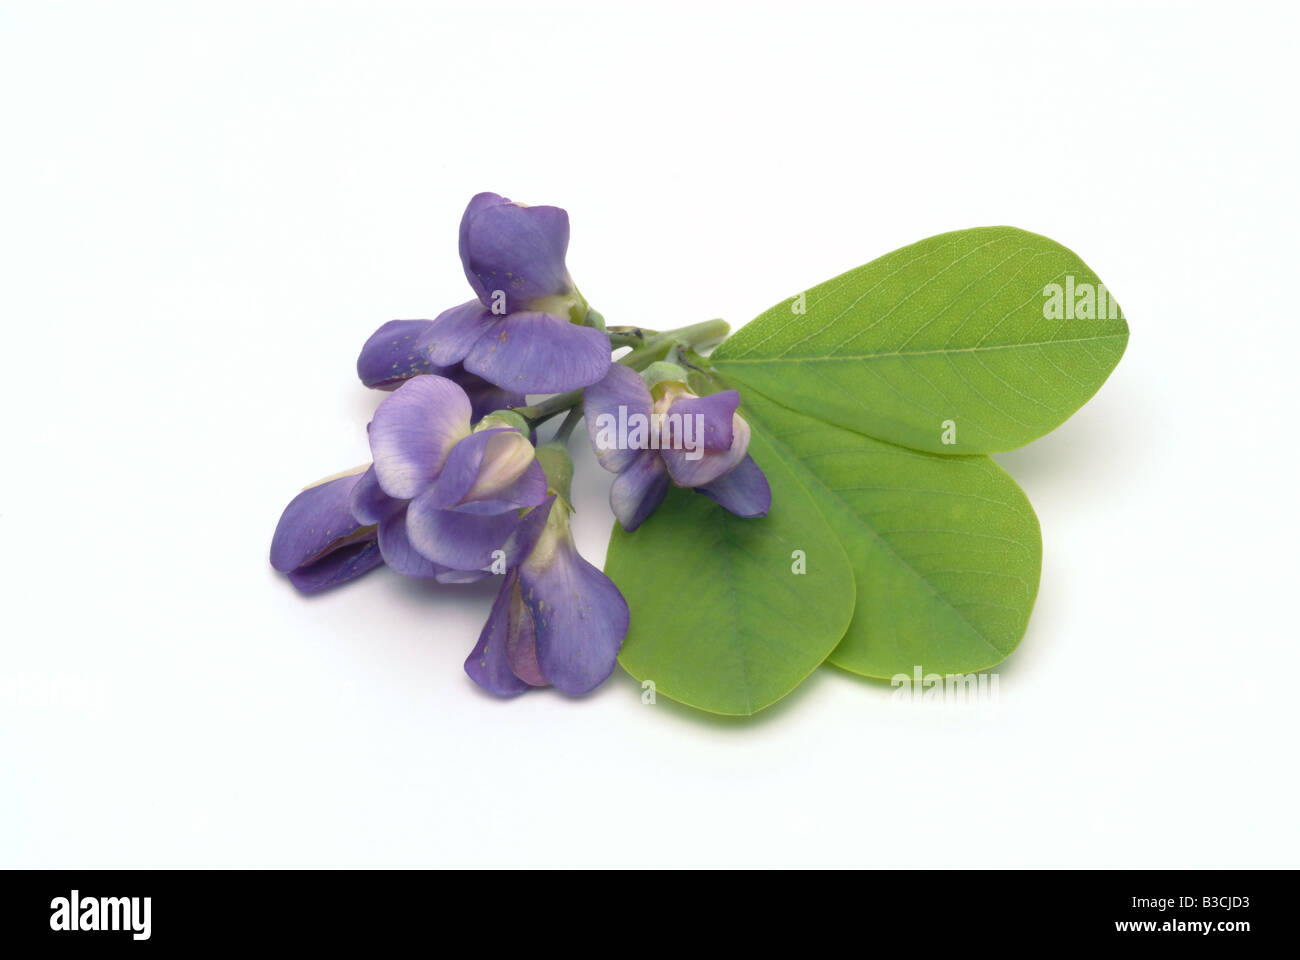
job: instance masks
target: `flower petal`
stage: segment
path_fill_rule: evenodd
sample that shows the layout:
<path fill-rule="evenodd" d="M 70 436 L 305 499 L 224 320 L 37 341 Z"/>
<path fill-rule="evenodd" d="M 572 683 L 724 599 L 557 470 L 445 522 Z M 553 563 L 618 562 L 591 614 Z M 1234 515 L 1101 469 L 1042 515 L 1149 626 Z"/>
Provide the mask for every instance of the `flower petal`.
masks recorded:
<path fill-rule="evenodd" d="M 475 343 L 489 331 L 495 318 L 475 299 L 444 311 L 436 317 L 420 336 L 415 345 L 415 349 L 427 357 L 431 363 L 440 366 L 449 366 L 463 360 Z"/>
<path fill-rule="evenodd" d="M 546 498 L 547 483 L 530 440 L 517 430 L 509 428 L 495 428 L 477 432 L 459 442 L 452 451 L 431 493 L 430 504 L 440 509 L 454 509 L 476 514 L 495 514 L 518 508 L 536 506 Z"/>
<path fill-rule="evenodd" d="M 704 449 L 711 451 L 729 451 L 733 445 L 734 433 L 734 419 L 741 398 L 736 390 L 726 390 L 705 396 L 682 397 L 673 402 L 669 408 L 666 429 L 674 446 L 683 447 L 688 440 L 691 445 L 699 445 L 702 434 Z M 686 436 L 679 436 L 679 423 L 681 430 Z M 680 414 L 681 420 L 673 419 Z"/>
<path fill-rule="evenodd" d="M 507 576 L 494 602 L 488 618 L 475 646 L 464 664 L 467 674 L 481 687 L 500 696 L 513 696 L 528 690 L 529 684 L 517 677 L 511 669 L 507 655 L 507 640 L 510 629 L 511 609 L 518 591 L 517 574 L 512 571 Z M 522 617 L 528 617 L 527 612 L 522 610 Z"/>
<path fill-rule="evenodd" d="M 439 509 L 432 503 L 432 490 L 412 501 L 407 510 L 407 534 L 416 550 L 428 559 L 444 566 L 460 570 L 481 570 L 492 565 L 494 551 L 504 549 L 507 540 L 519 524 L 519 517 L 513 510 L 493 515 L 477 515 L 459 511 Z"/>
<path fill-rule="evenodd" d="M 406 577 L 429 579 L 435 578 L 443 569 L 417 552 L 410 541 L 407 529 L 407 505 L 402 504 L 397 511 L 378 523 L 378 542 L 385 563 L 396 572 Z"/>
<path fill-rule="evenodd" d="M 446 567 L 438 566 L 438 572 L 435 577 L 435 581 L 440 584 L 467 584 L 477 582 L 490 575 L 487 571 L 478 570 L 470 571 L 461 571 Z"/>
<path fill-rule="evenodd" d="M 351 490 L 349 506 L 353 517 L 362 524 L 374 525 L 404 506 L 403 501 L 392 498 L 385 494 L 379 485 L 373 464 L 361 476 Z"/>
<path fill-rule="evenodd" d="M 615 515 L 625 530 L 632 531 L 648 518 L 663 500 L 670 486 L 670 478 L 663 460 L 656 450 L 644 450 L 639 453 L 634 461 L 615 478 L 610 490 L 610 505 Z"/>
<path fill-rule="evenodd" d="M 534 621 L 536 654 L 543 678 L 560 690 L 573 696 L 590 692 L 611 674 L 629 625 L 629 608 L 615 585 L 602 572 L 579 555 L 568 532 L 553 544 L 553 549 L 536 551 L 519 568 L 522 597 Z"/>
<path fill-rule="evenodd" d="M 611 363 L 603 378 L 585 389 L 583 394 L 584 416 L 593 450 L 597 459 L 604 468 L 613 472 L 623 471 L 645 447 L 635 448 L 627 445 L 637 422 L 643 423 L 648 432 L 653 402 L 649 388 L 638 373 L 618 363 Z"/>
<path fill-rule="evenodd" d="M 417 342 L 432 325 L 430 320 L 392 320 L 379 327 L 364 344 L 357 360 L 357 373 L 362 382 L 368 387 L 386 390 L 392 390 L 411 377 L 427 373 L 443 373 L 444 371 L 434 366 L 424 351 L 417 349 Z"/>
<path fill-rule="evenodd" d="M 524 513 L 519 525 L 510 536 L 503 548 L 506 555 L 507 568 L 514 568 L 531 553 L 545 530 L 551 507 L 557 498 L 555 494 L 551 494 L 542 504 Z"/>
<path fill-rule="evenodd" d="M 533 299 L 567 293 L 572 287 L 565 264 L 569 235 L 568 215 L 563 209 L 549 206 L 526 206 L 514 203 L 494 194 L 480 194 L 471 199 L 462 218 L 460 229 L 460 254 L 467 279 L 484 305 L 491 306 L 497 290 L 504 294 L 506 313 L 526 308 Z"/>
<path fill-rule="evenodd" d="M 505 389 L 525 393 L 555 393 L 587 386 L 601 379 L 610 368 L 610 345 L 606 334 L 593 328 L 578 326 L 564 319 L 545 313 L 523 311 L 508 315 L 495 323 L 488 334 L 474 344 L 463 363 L 466 369 Z"/>
<path fill-rule="evenodd" d="M 750 433 L 749 425 L 738 415 L 734 415 L 732 428 L 733 440 L 730 449 L 722 452 L 703 450 L 664 449 L 660 451 L 674 482 L 682 487 L 696 487 L 711 483 L 733 469 L 747 455 Z"/>
<path fill-rule="evenodd" d="M 369 436 L 376 474 L 383 492 L 399 499 L 412 499 L 434 482 L 455 443 L 470 432 L 471 405 L 464 391 L 450 379 L 434 375 L 424 375 L 409 380 L 378 405 L 370 427 Z"/>
<path fill-rule="evenodd" d="M 490 298 L 480 279 L 470 268 L 470 240 L 471 226 L 482 212 L 492 207 L 510 203 L 507 198 L 492 192 L 481 192 L 471 198 L 462 216 L 459 226 L 458 251 L 466 277 L 478 298 L 484 302 L 490 302 Z"/>
<path fill-rule="evenodd" d="M 462 387 L 471 401 L 472 411 L 472 419 L 475 423 L 494 411 L 508 409 L 525 405 L 527 401 L 525 394 L 504 390 L 474 374 L 462 370 L 453 377 Z"/>
<path fill-rule="evenodd" d="M 768 513 L 771 503 L 771 491 L 764 473 L 749 454 L 736 467 L 713 482 L 696 488 L 697 492 L 704 494 L 719 503 L 732 513 L 742 517 L 761 517 Z"/>
<path fill-rule="evenodd" d="M 354 518 L 350 509 L 351 493 L 365 469 L 360 467 L 346 475 L 320 482 L 302 491 L 287 505 L 278 522 L 273 538 L 270 553 L 270 563 L 279 572 L 288 572 L 311 563 L 363 535 L 363 525 Z"/>
<path fill-rule="evenodd" d="M 506 656 L 510 669 L 518 678 L 531 686 L 541 687 L 548 685 L 537 660 L 535 625 L 531 613 L 523 602 L 516 570 L 509 574 L 515 578 L 514 595 L 511 606 L 511 615 L 506 640 Z"/>
<path fill-rule="evenodd" d="M 383 564 L 383 560 L 377 543 L 371 539 L 361 542 L 354 542 L 327 554 L 311 564 L 290 570 L 287 575 L 294 587 L 304 594 L 313 594 L 355 579 Z"/>

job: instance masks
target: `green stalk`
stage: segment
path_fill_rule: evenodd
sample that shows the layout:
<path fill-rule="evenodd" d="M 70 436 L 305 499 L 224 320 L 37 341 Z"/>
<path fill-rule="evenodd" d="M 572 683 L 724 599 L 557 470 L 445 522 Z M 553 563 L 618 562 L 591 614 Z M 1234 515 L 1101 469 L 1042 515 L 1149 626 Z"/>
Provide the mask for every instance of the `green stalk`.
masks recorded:
<path fill-rule="evenodd" d="M 649 336 L 643 344 L 617 362 L 639 371 L 644 369 L 656 360 L 662 359 L 675 344 L 698 350 L 706 349 L 721 342 L 729 332 L 729 324 L 719 318 Z"/>
<path fill-rule="evenodd" d="M 577 424 L 583 419 L 583 409 L 581 405 L 576 403 L 571 408 L 553 437 L 551 441 L 567 447 L 569 438 Z"/>

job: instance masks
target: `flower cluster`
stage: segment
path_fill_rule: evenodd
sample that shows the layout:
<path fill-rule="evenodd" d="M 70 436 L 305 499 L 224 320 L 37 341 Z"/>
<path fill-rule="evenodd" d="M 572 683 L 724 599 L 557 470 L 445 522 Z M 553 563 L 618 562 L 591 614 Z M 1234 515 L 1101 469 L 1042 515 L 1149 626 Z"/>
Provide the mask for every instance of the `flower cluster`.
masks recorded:
<path fill-rule="evenodd" d="M 385 565 L 401 575 L 452 585 L 500 575 L 500 591 L 464 669 L 482 688 L 505 697 L 548 684 L 572 696 L 590 691 L 610 675 L 629 627 L 629 607 L 613 582 L 578 553 L 570 529 L 572 464 L 564 445 L 577 419 L 585 415 L 596 459 L 615 476 L 609 501 L 621 525 L 633 531 L 663 502 L 670 485 L 695 489 L 742 517 L 766 515 L 771 497 L 763 473 L 748 454 L 749 430 L 734 389 L 696 395 L 685 367 L 662 359 L 696 345 L 684 331 L 632 337 L 642 347 L 615 363 L 610 356 L 615 340 L 578 291 L 567 269 L 568 215 L 556 206 L 528 207 L 487 192 L 472 197 L 460 224 L 459 255 L 474 298 L 427 320 L 394 320 L 380 326 L 363 346 L 356 367 L 363 385 L 390 392 L 378 405 L 367 429 L 372 462 L 306 488 L 285 507 L 272 541 L 270 561 L 302 593 L 315 594 Z M 537 446 L 537 429 L 553 415 L 569 413 L 552 442 Z M 553 395 L 530 407 L 527 394 Z"/>

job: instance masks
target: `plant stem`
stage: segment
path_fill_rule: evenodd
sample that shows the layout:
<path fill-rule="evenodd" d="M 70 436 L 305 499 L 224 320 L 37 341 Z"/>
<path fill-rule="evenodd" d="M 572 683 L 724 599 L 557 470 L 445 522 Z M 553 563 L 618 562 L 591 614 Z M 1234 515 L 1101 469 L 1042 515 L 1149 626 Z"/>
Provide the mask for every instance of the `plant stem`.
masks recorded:
<path fill-rule="evenodd" d="M 648 337 L 655 335 L 659 332 L 637 327 L 613 327 L 606 330 L 613 348 L 628 346 L 635 348 L 644 344 Z"/>
<path fill-rule="evenodd" d="M 552 441 L 567 446 L 569 438 L 576 426 L 583 419 L 583 407 L 576 403 L 570 410 L 553 437 Z"/>
<path fill-rule="evenodd" d="M 695 349 L 705 349 L 718 343 L 726 337 L 730 328 L 724 320 L 716 319 L 649 336 L 643 345 L 617 361 L 639 372 L 656 360 L 662 359 L 671 347 L 678 344 Z"/>
<path fill-rule="evenodd" d="M 515 412 L 522 416 L 535 428 L 556 415 L 572 408 L 581 400 L 583 390 L 579 389 L 552 396 L 534 405 L 513 408 Z"/>

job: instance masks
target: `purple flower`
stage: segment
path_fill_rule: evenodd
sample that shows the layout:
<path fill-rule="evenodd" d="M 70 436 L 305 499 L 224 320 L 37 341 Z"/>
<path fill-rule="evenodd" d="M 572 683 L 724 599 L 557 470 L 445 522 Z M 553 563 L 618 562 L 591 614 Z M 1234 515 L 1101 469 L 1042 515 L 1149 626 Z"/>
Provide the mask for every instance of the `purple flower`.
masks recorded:
<path fill-rule="evenodd" d="M 434 365 L 422 350 L 417 349 L 417 341 L 434 325 L 432 320 L 394 320 L 381 325 L 364 344 L 357 361 L 358 376 L 367 387 L 391 391 L 414 376 L 433 374 L 452 379 L 461 385 L 471 399 L 472 418 L 475 422 L 492 411 L 525 405 L 525 394 L 504 390 L 467 371 L 459 364 L 443 367 Z"/>
<path fill-rule="evenodd" d="M 407 512 L 410 501 L 393 498 L 385 494 L 379 486 L 374 467 L 370 464 L 352 489 L 349 506 L 354 518 L 375 530 L 378 548 L 384 563 L 403 576 L 435 580 L 441 583 L 469 583 L 482 578 L 486 573 L 480 570 L 464 571 L 430 561 L 415 550 L 407 533 Z"/>
<path fill-rule="evenodd" d="M 351 495 L 364 469 L 360 467 L 343 475 L 323 480 L 299 493 L 287 506 L 280 518 L 271 544 L 270 561 L 274 569 L 287 574 L 290 581 L 301 593 L 312 594 L 359 577 L 383 563 L 375 527 L 355 520 L 350 510 Z"/>
<path fill-rule="evenodd" d="M 471 429 L 471 402 L 465 391 L 452 380 L 434 374 L 412 377 L 379 405 L 368 430 L 374 464 L 351 490 L 351 512 L 360 521 L 375 525 L 380 549 L 386 562 L 401 574 L 442 580 L 467 579 L 454 571 L 472 574 L 490 566 L 520 523 L 519 509 L 538 505 L 546 498 L 546 479 L 521 419 L 509 413 L 490 414 Z"/>
<path fill-rule="evenodd" d="M 563 209 L 547 206 L 529 207 L 488 192 L 471 199 L 460 224 L 460 254 L 465 274 L 477 298 L 442 312 L 419 337 L 416 346 L 434 365 L 446 367 L 460 362 L 464 369 L 504 389 L 524 393 L 554 393 L 579 388 L 600 380 L 610 365 L 610 347 L 606 334 L 583 324 L 588 317 L 587 305 L 572 283 L 565 264 L 569 235 L 568 215 Z"/>
<path fill-rule="evenodd" d="M 514 554 L 484 629 L 464 665 L 468 675 L 479 685 L 499 696 L 517 695 L 534 686 L 551 685 L 569 695 L 587 694 L 611 674 L 629 626 L 629 607 L 615 585 L 601 571 L 578 554 L 570 531 L 567 480 L 551 487 L 551 497 L 524 516 L 513 544 Z"/>
<path fill-rule="evenodd" d="M 610 490 L 610 506 L 624 528 L 631 531 L 641 524 L 665 498 L 670 484 L 697 489 L 740 517 L 759 517 L 767 514 L 772 496 L 765 476 L 747 451 L 751 429 L 737 411 L 740 395 L 732 389 L 701 397 L 687 389 L 684 369 L 659 362 L 646 372 L 654 385 L 652 389 L 641 375 L 619 364 L 612 365 L 604 378 L 584 391 L 584 414 L 593 448 L 600 464 L 617 475 Z"/>

